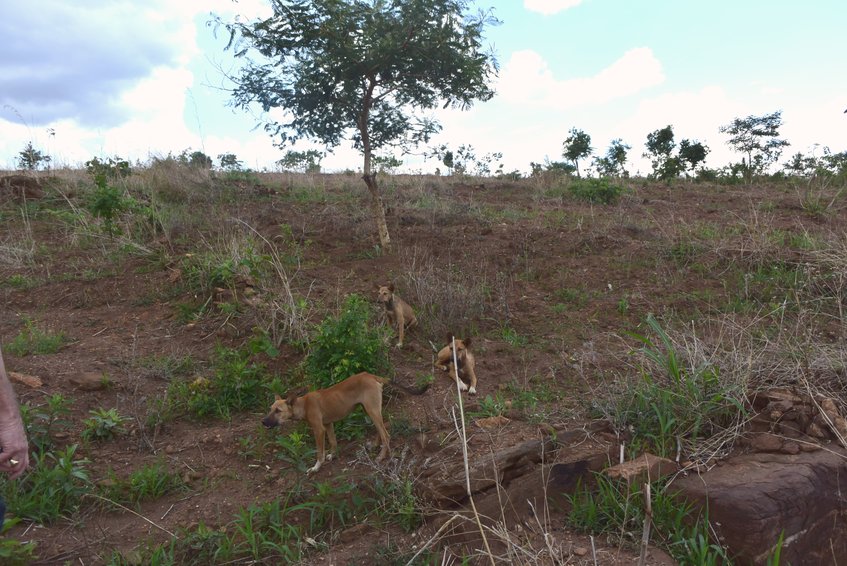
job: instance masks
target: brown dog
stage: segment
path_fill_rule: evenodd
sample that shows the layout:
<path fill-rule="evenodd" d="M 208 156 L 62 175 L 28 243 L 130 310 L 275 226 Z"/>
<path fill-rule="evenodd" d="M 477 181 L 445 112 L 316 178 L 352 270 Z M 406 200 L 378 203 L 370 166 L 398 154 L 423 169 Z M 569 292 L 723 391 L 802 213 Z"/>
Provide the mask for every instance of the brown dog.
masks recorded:
<path fill-rule="evenodd" d="M 415 326 L 417 322 L 415 315 L 411 307 L 398 296 L 394 292 L 394 285 L 390 284 L 386 286 L 378 286 L 378 301 L 384 305 L 386 310 L 386 314 L 390 325 L 397 327 L 398 339 L 397 347 L 402 347 L 404 338 L 404 330 Z"/>
<path fill-rule="evenodd" d="M 461 391 L 468 391 L 469 394 L 476 395 L 476 390 L 477 378 L 475 372 L 475 358 L 468 348 L 471 343 L 471 339 L 467 337 L 464 341 L 455 337 L 456 354 L 456 358 L 458 366 L 458 376 L 462 379 L 457 379 L 458 385 Z M 444 371 L 448 371 L 451 379 L 456 379 L 456 373 L 453 363 L 453 336 L 448 334 L 448 344 L 438 352 L 435 367 Z M 469 381 L 469 387 L 465 382 Z"/>
<path fill-rule="evenodd" d="M 376 427 L 381 443 L 381 450 L 377 459 L 381 460 L 390 454 L 389 437 L 382 418 L 382 389 L 387 380 L 366 372 L 362 372 L 354 375 L 328 388 L 310 392 L 302 396 L 293 394 L 284 399 L 277 395 L 268 415 L 261 421 L 265 426 L 270 428 L 281 425 L 289 419 L 305 420 L 314 432 L 317 448 L 317 462 L 307 473 L 317 472 L 324 462 L 331 459 L 337 447 L 333 424 L 349 414 L 360 403 Z M 325 437 L 329 438 L 330 454 L 325 453 Z"/>

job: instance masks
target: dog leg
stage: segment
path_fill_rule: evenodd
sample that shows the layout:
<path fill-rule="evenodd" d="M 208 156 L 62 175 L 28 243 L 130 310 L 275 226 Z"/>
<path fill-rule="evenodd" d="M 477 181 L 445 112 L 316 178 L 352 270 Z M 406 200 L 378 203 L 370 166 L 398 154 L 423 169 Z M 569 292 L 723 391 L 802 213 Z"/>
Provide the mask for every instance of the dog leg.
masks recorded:
<path fill-rule="evenodd" d="M 402 348 L 403 344 L 404 337 L 405 321 L 401 311 L 396 317 L 398 334 L 398 341 L 396 345 L 398 348 Z"/>
<path fill-rule="evenodd" d="M 336 437 L 334 431 L 333 423 L 329 423 L 326 427 L 326 431 L 329 442 L 330 449 L 326 456 L 326 461 L 331 461 L 337 451 L 337 444 Z"/>
<path fill-rule="evenodd" d="M 317 454 L 317 462 L 313 467 L 307 470 L 307 475 L 318 471 L 326 459 L 325 446 L 325 441 L 326 431 L 322 423 L 314 423 L 312 426 L 316 442 Z"/>
<path fill-rule="evenodd" d="M 476 388 L 477 378 L 473 369 L 472 365 L 467 365 L 466 372 L 470 382 L 470 386 L 468 392 L 468 393 L 472 395 L 476 395 Z"/>
<path fill-rule="evenodd" d="M 373 422 L 379 436 L 381 445 L 381 451 L 377 458 L 377 462 L 385 459 L 390 453 L 390 438 L 383 421 L 381 413 L 381 391 L 374 403 L 370 403 L 364 404 L 365 411 Z"/>

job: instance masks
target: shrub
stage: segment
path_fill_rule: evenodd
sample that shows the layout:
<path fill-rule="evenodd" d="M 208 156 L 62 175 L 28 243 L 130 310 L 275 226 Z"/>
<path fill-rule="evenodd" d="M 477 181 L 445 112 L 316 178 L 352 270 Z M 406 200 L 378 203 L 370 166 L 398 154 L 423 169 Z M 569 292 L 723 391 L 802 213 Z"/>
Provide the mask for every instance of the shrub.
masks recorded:
<path fill-rule="evenodd" d="M 34 454 L 30 472 L 17 482 L 0 479 L 0 491 L 7 502 L 8 508 L 13 510 L 18 517 L 42 523 L 47 523 L 67 515 L 78 507 L 83 496 L 90 491 L 91 485 L 85 466 L 90 462 L 84 459 L 75 459 L 76 455 L 77 445 L 72 445 L 62 451 Z"/>
<path fill-rule="evenodd" d="M 52 354 L 57 352 L 66 344 L 68 340 L 63 332 L 56 333 L 52 333 L 39 329 L 31 319 L 25 319 L 24 327 L 18 335 L 9 343 L 4 346 L 5 350 L 17 356 L 24 356 L 34 354 Z"/>
<path fill-rule="evenodd" d="M 116 436 L 125 432 L 123 425 L 129 418 L 121 416 L 115 408 L 107 410 L 100 408 L 89 411 L 92 416 L 83 422 L 84 428 L 81 435 L 84 440 L 88 441 L 95 440 L 95 441 L 112 439 Z"/>
<path fill-rule="evenodd" d="M 382 375 L 390 371 L 391 365 L 389 357 L 387 329 L 382 325 L 374 324 L 372 309 L 365 299 L 355 294 L 348 297 L 338 315 L 326 318 L 319 326 L 315 335 L 310 342 L 310 348 L 304 363 L 305 370 L 313 386 L 317 388 L 326 388 L 356 373 L 366 371 Z"/>
<path fill-rule="evenodd" d="M 61 428 L 67 428 L 69 423 L 64 417 L 70 413 L 70 400 L 58 393 L 49 397 L 45 405 L 31 405 L 27 403 L 21 404 L 20 409 L 21 414 L 29 441 L 36 453 L 42 453 L 54 448 L 52 434 Z"/>
<path fill-rule="evenodd" d="M 606 178 L 586 178 L 572 181 L 569 186 L 569 190 L 575 198 L 596 204 L 612 204 L 616 202 L 625 191 L 623 187 L 613 184 Z"/>

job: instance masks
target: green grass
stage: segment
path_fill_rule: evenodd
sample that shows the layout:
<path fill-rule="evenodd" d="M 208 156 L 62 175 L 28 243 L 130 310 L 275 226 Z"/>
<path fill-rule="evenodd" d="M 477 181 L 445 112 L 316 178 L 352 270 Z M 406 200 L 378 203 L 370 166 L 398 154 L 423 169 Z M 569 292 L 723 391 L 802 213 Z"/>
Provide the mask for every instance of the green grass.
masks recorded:
<path fill-rule="evenodd" d="M 185 489 L 186 485 L 182 478 L 177 474 L 170 471 L 164 463 L 156 462 L 135 470 L 125 479 L 119 479 L 110 471 L 108 486 L 104 491 L 104 495 L 110 500 L 122 504 L 132 504 L 136 505 L 143 501 L 155 500 L 169 493 Z"/>
<path fill-rule="evenodd" d="M 57 352 L 70 341 L 62 331 L 55 333 L 40 329 L 32 319 L 25 319 L 24 328 L 8 343 L 4 345 L 3 349 L 16 356 L 37 355 L 52 354 Z"/>

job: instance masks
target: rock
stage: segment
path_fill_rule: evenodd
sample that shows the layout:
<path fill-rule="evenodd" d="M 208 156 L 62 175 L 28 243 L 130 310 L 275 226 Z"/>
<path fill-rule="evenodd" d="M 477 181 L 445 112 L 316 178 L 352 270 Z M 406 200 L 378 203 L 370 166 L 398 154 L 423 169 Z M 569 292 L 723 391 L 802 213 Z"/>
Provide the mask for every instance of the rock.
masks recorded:
<path fill-rule="evenodd" d="M 603 472 L 607 477 L 615 479 L 622 479 L 630 482 L 655 481 L 678 471 L 679 467 L 676 463 L 668 459 L 659 457 L 648 453 L 644 453 L 636 458 L 608 468 Z"/>
<path fill-rule="evenodd" d="M 31 388 L 41 388 L 43 384 L 42 380 L 37 377 L 12 371 L 8 371 L 8 376 L 12 382 L 20 383 L 27 386 Z"/>
<path fill-rule="evenodd" d="M 499 415 L 485 418 L 478 419 L 473 423 L 482 428 L 487 429 L 500 428 L 511 422 L 507 417 Z"/>
<path fill-rule="evenodd" d="M 807 434 L 814 438 L 820 439 L 824 439 L 828 437 L 827 433 L 816 423 L 812 422 L 807 429 Z"/>
<path fill-rule="evenodd" d="M 847 520 L 842 511 L 847 505 L 847 451 L 840 450 L 793 454 L 748 454 L 724 461 L 724 466 L 717 467 L 704 474 L 677 478 L 671 486 L 704 511 L 707 504 L 710 522 L 726 545 L 736 564 L 763 564 L 782 531 L 787 542 L 782 549 L 782 563 L 826 565 L 834 565 L 839 557 L 847 556 Z"/>
<path fill-rule="evenodd" d="M 572 551 L 574 555 L 578 557 L 582 557 L 588 554 L 589 550 L 587 547 L 580 546 L 576 546 Z"/>
<path fill-rule="evenodd" d="M 781 449 L 784 441 L 781 437 L 768 433 L 760 433 L 751 435 L 750 440 L 750 444 L 752 449 L 757 452 L 779 452 Z"/>
<path fill-rule="evenodd" d="M 362 538 L 373 529 L 368 523 L 360 523 L 342 531 L 339 536 L 339 542 L 346 544 L 351 543 Z"/>
<path fill-rule="evenodd" d="M 799 443 L 791 441 L 786 441 L 788 442 L 784 442 L 781 448 L 781 452 L 787 454 L 796 454 L 800 452 L 800 447 Z"/>
<path fill-rule="evenodd" d="M 84 372 L 73 376 L 69 380 L 69 382 L 81 391 L 98 391 L 106 389 L 110 383 L 110 378 L 101 372 Z"/>

